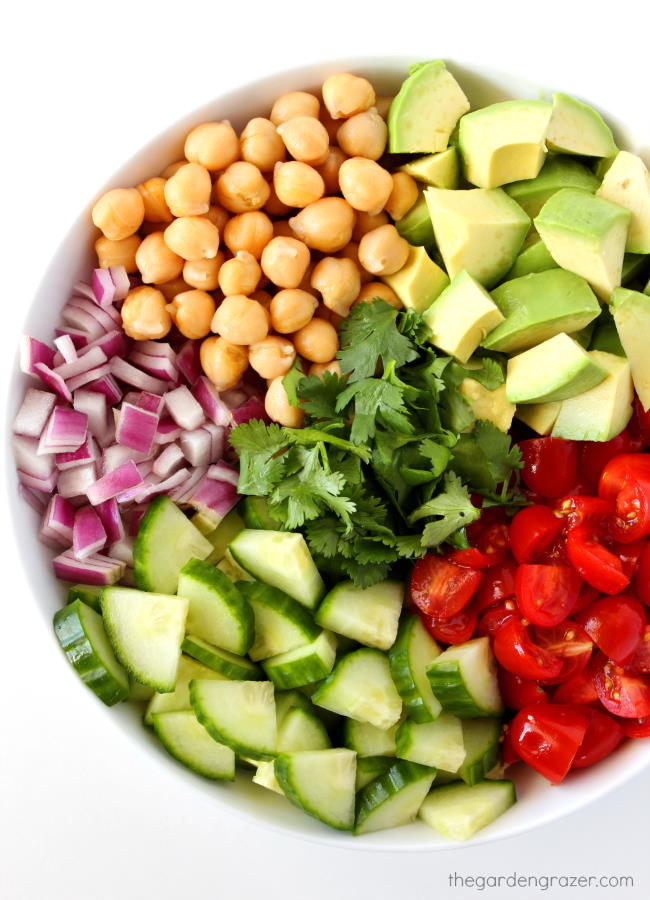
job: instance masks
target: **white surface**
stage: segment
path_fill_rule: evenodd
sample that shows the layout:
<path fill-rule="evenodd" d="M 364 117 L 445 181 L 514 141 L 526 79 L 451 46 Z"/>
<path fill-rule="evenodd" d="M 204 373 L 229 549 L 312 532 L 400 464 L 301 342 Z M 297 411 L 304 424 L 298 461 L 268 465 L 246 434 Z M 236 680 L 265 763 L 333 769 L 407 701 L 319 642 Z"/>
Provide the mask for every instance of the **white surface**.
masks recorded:
<path fill-rule="evenodd" d="M 617 21 L 626 46 L 607 48 L 605 61 L 591 46 L 583 18 L 545 6 L 532 36 L 509 3 L 465 16 L 463 26 L 427 3 L 410 4 L 407 21 L 392 8 L 353 11 L 350 4 L 333 3 L 309 26 L 305 6 L 287 3 L 237 22 L 234 9 L 216 12 L 216 4 L 195 3 L 191 13 L 178 6 L 116 3 L 93 12 L 64 3 L 36 18 L 32 9 L 13 12 L 15 33 L 7 35 L 3 83 L 11 88 L 4 120 L 12 123 L 3 150 L 4 340 L 12 347 L 25 306 L 63 232 L 106 177 L 162 127 L 219 93 L 272 69 L 334 56 L 390 53 L 470 58 L 583 94 L 606 108 L 620 109 L 623 90 L 626 108 L 648 123 L 644 134 L 650 134 L 643 76 L 642 21 L 624 13 L 634 4 L 618 3 Z M 482 847 L 414 856 L 368 854 L 295 842 L 217 814 L 198 826 L 196 801 L 183 780 L 164 775 L 127 744 L 117 741 L 112 720 L 70 693 L 67 671 L 47 664 L 53 644 L 8 547 L 2 674 L 6 686 L 4 722 L 10 723 L 10 740 L 3 740 L 0 896 L 12 900 L 82 898 L 84 879 L 91 877 L 93 897 L 139 898 L 234 892 L 245 900 L 262 890 L 271 898 L 307 894 L 310 898 L 372 896 L 383 899 L 408 884 L 408 896 L 474 897 L 475 890 L 448 887 L 448 873 L 617 874 L 635 875 L 636 889 L 598 890 L 598 896 L 647 896 L 648 867 L 642 812 L 648 799 L 649 773 L 583 812 L 523 837 Z"/>

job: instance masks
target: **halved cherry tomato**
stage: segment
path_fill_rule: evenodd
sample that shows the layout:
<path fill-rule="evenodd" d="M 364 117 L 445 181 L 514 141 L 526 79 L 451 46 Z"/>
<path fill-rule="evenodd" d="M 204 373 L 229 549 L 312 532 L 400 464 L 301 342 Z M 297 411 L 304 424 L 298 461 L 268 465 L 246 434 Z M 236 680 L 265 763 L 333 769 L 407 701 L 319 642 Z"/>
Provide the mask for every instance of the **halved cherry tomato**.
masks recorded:
<path fill-rule="evenodd" d="M 582 577 L 592 586 L 607 594 L 616 594 L 626 589 L 630 579 L 625 575 L 621 561 L 597 540 L 592 529 L 582 524 L 571 529 L 567 536 L 567 549 L 570 562 Z"/>
<path fill-rule="evenodd" d="M 537 647 L 562 661 L 562 667 L 559 673 L 540 678 L 541 683 L 547 685 L 559 683 L 567 680 L 586 667 L 590 660 L 593 649 L 593 643 L 582 627 L 576 622 L 568 619 L 559 624 L 551 627 L 536 626 L 532 630 L 532 637 Z"/>
<path fill-rule="evenodd" d="M 606 442 L 595 442 L 589 441 L 581 442 L 579 446 L 579 476 L 589 493 L 597 493 L 600 476 L 608 462 L 619 454 L 631 452 L 637 444 L 632 438 L 628 430 L 624 429 L 619 435 Z"/>
<path fill-rule="evenodd" d="M 601 537 L 605 538 L 610 536 L 611 524 L 616 517 L 616 509 L 614 504 L 597 497 L 585 496 L 572 494 L 559 501 L 555 508 L 556 514 L 564 519 L 564 525 L 568 531 L 581 525 L 588 526 Z"/>
<path fill-rule="evenodd" d="M 631 481 L 650 482 L 650 454 L 640 453 L 629 453 L 619 455 L 610 461 L 605 468 L 599 481 L 598 496 L 605 500 L 615 504 L 619 492 Z"/>
<path fill-rule="evenodd" d="M 583 581 L 572 567 L 538 564 L 526 564 L 520 566 L 516 576 L 516 600 L 522 615 L 534 624 L 549 627 L 563 622 L 571 613 L 578 599 Z"/>
<path fill-rule="evenodd" d="M 596 704 L 600 706 L 598 695 L 595 688 L 594 682 L 588 667 L 577 672 L 557 687 L 553 695 L 553 702 L 582 705 L 587 706 Z"/>
<path fill-rule="evenodd" d="M 588 711 L 574 706 L 554 704 L 535 704 L 524 708 L 514 718 L 510 727 L 513 744 L 518 755 L 533 768 L 554 784 L 560 783 L 569 771 L 588 729 L 590 720 Z"/>
<path fill-rule="evenodd" d="M 436 641 L 447 644 L 459 644 L 468 641 L 475 633 L 478 620 L 478 612 L 476 604 L 472 602 L 454 615 L 445 619 L 423 616 L 423 622 L 426 628 Z"/>
<path fill-rule="evenodd" d="M 519 445 L 524 463 L 521 473 L 522 480 L 529 489 L 544 497 L 551 498 L 560 497 L 569 492 L 576 481 L 577 467 L 577 448 L 574 442 L 552 437 L 543 437 L 522 441 Z"/>
<path fill-rule="evenodd" d="M 650 674 L 650 624 L 646 624 L 643 636 L 639 645 L 635 653 L 625 665 L 626 670 L 634 674 Z"/>
<path fill-rule="evenodd" d="M 589 710 L 590 721 L 585 735 L 572 763 L 572 768 L 586 768 L 602 760 L 615 750 L 620 743 L 624 736 L 622 727 L 613 717 L 597 709 Z"/>
<path fill-rule="evenodd" d="M 650 737 L 650 717 L 645 718 L 623 719 L 619 719 L 619 723 L 626 737 L 631 738 L 641 738 Z"/>
<path fill-rule="evenodd" d="M 459 612 L 470 600 L 480 585 L 482 574 L 479 570 L 457 566 L 440 556 L 433 554 L 427 554 L 416 562 L 410 581 L 410 597 L 415 604 L 424 614 L 438 618 L 448 618 Z"/>
<path fill-rule="evenodd" d="M 577 613 L 591 605 L 600 595 L 600 591 L 590 585 L 583 582 L 582 589 L 577 601 L 574 607 L 572 615 L 575 617 Z"/>
<path fill-rule="evenodd" d="M 645 538 L 633 542 L 623 543 L 613 542 L 609 544 L 609 548 L 621 561 L 624 573 L 632 580 L 638 568 L 640 559 L 647 542 Z"/>
<path fill-rule="evenodd" d="M 642 551 L 638 564 L 635 579 L 635 585 L 638 597 L 646 606 L 650 606 L 650 542 L 648 542 Z"/>
<path fill-rule="evenodd" d="M 510 727 L 507 723 L 503 729 L 503 737 L 501 745 L 501 756 L 503 765 L 507 767 L 522 761 L 516 751 L 512 738 Z"/>
<path fill-rule="evenodd" d="M 497 522 L 490 525 L 479 534 L 476 545 L 468 549 L 453 551 L 447 555 L 448 559 L 457 565 L 472 567 L 478 569 L 485 569 L 501 563 L 507 556 L 509 547 L 508 526 L 502 522 Z"/>
<path fill-rule="evenodd" d="M 515 596 L 515 578 L 518 564 L 510 557 L 501 563 L 490 568 L 485 574 L 476 595 L 477 607 L 480 613 L 504 599 Z"/>
<path fill-rule="evenodd" d="M 512 520 L 510 531 L 510 543 L 513 554 L 519 563 L 524 563 L 536 561 L 558 536 L 563 528 L 564 522 L 547 507 L 540 505 L 533 505 L 519 511 Z"/>
<path fill-rule="evenodd" d="M 603 706 L 611 713 L 620 717 L 633 719 L 650 717 L 650 679 L 643 675 L 633 675 L 626 673 L 625 669 L 607 658 L 602 652 L 597 652 L 590 663 L 590 669 L 599 699 Z"/>
<path fill-rule="evenodd" d="M 577 620 L 597 646 L 607 657 L 620 665 L 624 665 L 632 658 L 640 644 L 645 631 L 646 619 L 644 608 L 636 598 L 623 595 L 601 597 L 578 615 Z"/>
<path fill-rule="evenodd" d="M 517 616 L 513 616 L 506 619 L 495 632 L 493 638 L 493 651 L 499 663 L 511 673 L 527 679 L 538 680 L 560 676 L 564 665 L 560 658 L 540 647 L 534 643 L 521 619 Z"/>
<path fill-rule="evenodd" d="M 499 666 L 498 671 L 498 679 L 501 696 L 506 706 L 511 709 L 518 710 L 526 706 L 542 702 L 549 702 L 548 695 L 541 686 L 534 681 L 522 678 Z"/>
<path fill-rule="evenodd" d="M 510 618 L 518 616 L 516 604 L 513 598 L 509 598 L 489 608 L 482 616 L 478 624 L 477 631 L 477 636 L 488 636 L 493 637 L 502 624 Z"/>
<path fill-rule="evenodd" d="M 608 463 L 601 476 L 598 489 L 600 496 L 616 505 L 615 535 L 618 542 L 627 543 L 646 536 L 650 533 L 650 454 L 621 454 Z"/>

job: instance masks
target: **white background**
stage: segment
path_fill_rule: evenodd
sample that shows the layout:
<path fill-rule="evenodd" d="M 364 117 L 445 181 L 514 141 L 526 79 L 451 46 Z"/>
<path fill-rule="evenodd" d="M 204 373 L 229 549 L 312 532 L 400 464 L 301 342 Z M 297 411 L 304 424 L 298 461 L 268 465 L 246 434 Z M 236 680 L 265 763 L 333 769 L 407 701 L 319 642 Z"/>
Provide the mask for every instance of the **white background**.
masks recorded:
<path fill-rule="evenodd" d="M 340 55 L 407 54 L 425 59 L 437 56 L 475 60 L 570 89 L 614 110 L 622 92 L 650 136 L 647 5 L 640 2 L 580 3 L 439 2 L 415 0 L 401 3 L 279 0 L 160 2 L 14 2 L 3 14 L 1 71 L 3 132 L 0 183 L 2 365 L 10 365 L 23 314 L 45 265 L 73 218 L 118 164 L 165 125 L 231 87 L 273 70 Z M 634 889 L 549 890 L 546 897 L 649 897 L 650 889 L 647 816 L 650 772 L 591 807 L 515 840 L 434 854 L 379 854 L 330 849 L 281 837 L 237 820 L 213 818 L 209 827 L 180 780 L 163 779 L 131 745 L 115 740 L 110 717 L 98 714 L 82 720 L 61 665 L 55 665 L 48 629 L 12 559 L 11 526 L 3 510 L 3 574 L 0 623 L 1 728 L 0 889 L 1 900 L 166 900 L 183 897 L 285 900 L 458 898 L 481 896 L 475 889 L 449 889 L 448 874 L 633 874 Z M 537 896 L 537 890 L 486 890 L 483 896 Z"/>

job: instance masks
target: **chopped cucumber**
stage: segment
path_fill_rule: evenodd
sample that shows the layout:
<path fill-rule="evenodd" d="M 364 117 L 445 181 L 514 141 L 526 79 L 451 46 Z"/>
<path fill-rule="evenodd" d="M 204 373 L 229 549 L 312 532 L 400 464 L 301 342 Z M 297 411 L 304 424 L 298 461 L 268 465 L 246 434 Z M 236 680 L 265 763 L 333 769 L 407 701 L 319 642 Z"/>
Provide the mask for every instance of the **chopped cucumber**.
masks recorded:
<path fill-rule="evenodd" d="M 207 537 L 216 530 L 216 527 L 213 516 L 202 511 L 198 511 L 190 517 L 191 523 L 206 537 Z"/>
<path fill-rule="evenodd" d="M 462 783 L 451 784 L 434 788 L 421 806 L 419 816 L 424 822 L 451 839 L 459 841 L 466 840 L 500 816 L 516 802 L 515 786 L 512 781 L 484 781 L 472 786 Z"/>
<path fill-rule="evenodd" d="M 69 588 L 67 598 L 67 603 L 71 603 L 78 599 L 97 612 L 101 612 L 100 597 L 102 587 L 93 585 L 76 584 Z"/>
<path fill-rule="evenodd" d="M 331 749 L 280 754 L 275 761 L 275 774 L 282 791 L 293 804 L 331 827 L 341 830 L 352 830 L 354 823 L 356 763 L 356 754 L 348 749 Z"/>
<path fill-rule="evenodd" d="M 192 559 L 181 570 L 178 580 L 178 595 L 186 598 L 189 602 L 187 621 L 187 630 L 211 644 L 239 655 L 245 655 L 253 644 L 255 627 L 253 611 L 238 589 L 220 570 L 209 564 L 197 559 Z"/>
<path fill-rule="evenodd" d="M 388 657 L 379 650 L 364 648 L 353 652 L 342 658 L 336 665 L 333 671 L 322 683 L 312 697 L 312 702 L 316 705 L 342 715 L 375 725 L 380 728 L 389 728 L 398 721 L 402 710 L 402 703 L 391 678 Z"/>
<path fill-rule="evenodd" d="M 354 831 L 357 835 L 404 825 L 414 820 L 430 788 L 435 776 L 435 770 L 415 763 L 398 760 L 382 775 L 367 785 L 360 791 Z"/>
<path fill-rule="evenodd" d="M 127 670 L 138 682 L 152 687 L 159 692 L 172 692 L 175 686 L 189 602 L 185 598 L 120 587 L 107 587 L 102 590 L 101 603 L 106 631 L 117 657 Z"/>
<path fill-rule="evenodd" d="M 290 752 L 327 749 L 331 747 L 331 742 L 323 724 L 314 712 L 300 707 L 291 708 L 278 724 L 277 743 L 278 752 Z"/>
<path fill-rule="evenodd" d="M 258 681 L 216 681 L 199 679 L 190 682 L 190 701 L 199 721 L 214 739 L 229 746 L 239 755 L 261 760 L 273 758 L 277 751 L 276 717 L 273 686 L 270 682 Z"/>
<path fill-rule="evenodd" d="M 253 608 L 255 627 L 255 640 L 248 653 L 252 660 L 257 661 L 282 654 L 312 642 L 321 634 L 321 630 L 314 622 L 313 618 L 301 604 L 279 589 L 260 582 L 238 584 L 241 593 Z"/>
<path fill-rule="evenodd" d="M 410 718 L 417 723 L 429 722 L 437 718 L 442 709 L 441 704 L 432 691 L 431 684 L 427 676 L 427 668 L 440 654 L 440 649 L 434 639 L 429 634 L 423 624 L 419 615 L 414 614 L 404 619 L 401 623 L 396 641 L 389 654 L 391 673 L 395 684 Z"/>
<path fill-rule="evenodd" d="M 155 693 L 151 698 L 144 715 L 144 721 L 146 725 L 153 725 L 152 717 L 154 713 L 159 713 L 182 710 L 191 710 L 192 706 L 190 701 L 189 686 L 190 681 L 194 679 L 203 679 L 224 680 L 225 676 L 218 673 L 185 655 L 181 655 L 174 691 L 167 693 Z"/>
<path fill-rule="evenodd" d="M 53 624 L 56 637 L 66 656 L 83 682 L 106 704 L 110 706 L 127 698 L 129 694 L 129 677 L 116 658 L 105 631 L 101 616 L 93 609 L 80 599 L 76 599 L 55 613 Z"/>
<path fill-rule="evenodd" d="M 396 736 L 398 725 L 396 724 L 387 729 L 382 729 L 364 722 L 360 722 L 353 719 L 346 719 L 344 727 L 344 745 L 357 753 L 358 759 L 367 757 L 392 756 L 396 755 Z"/>
<path fill-rule="evenodd" d="M 463 729 L 461 720 L 453 714 L 442 712 L 434 722 L 417 723 L 407 719 L 399 728 L 396 738 L 396 755 L 401 758 L 427 766 L 443 769 L 450 772 L 456 772 L 466 756 L 463 740 Z"/>
<path fill-rule="evenodd" d="M 481 637 L 448 648 L 428 666 L 427 673 L 434 693 L 446 711 L 451 712 L 462 718 L 476 718 L 501 715 L 503 708 L 497 681 L 496 666 L 488 637 Z"/>
<path fill-rule="evenodd" d="M 500 752 L 501 721 L 491 718 L 485 719 L 466 719 L 462 724 L 465 758 L 457 771 L 462 780 L 469 785 L 477 784 L 492 770 L 498 761 Z"/>
<path fill-rule="evenodd" d="M 323 631 L 314 641 L 306 645 L 266 659 L 262 663 L 265 673 L 276 686 L 281 689 L 288 689 L 316 682 L 321 680 L 329 675 L 334 665 L 336 653 L 336 638 L 331 632 Z"/>
<path fill-rule="evenodd" d="M 180 571 L 191 558 L 204 559 L 212 552 L 212 545 L 168 497 L 162 495 L 157 497 L 150 503 L 139 527 L 134 546 L 134 574 L 137 587 L 143 590 L 167 594 L 176 593 Z"/>
<path fill-rule="evenodd" d="M 382 650 L 388 650 L 394 643 L 397 633 L 399 616 L 402 608 L 404 592 L 403 584 L 393 581 L 384 581 L 365 589 L 357 587 L 349 580 L 338 584 L 326 595 L 317 611 L 315 619 L 318 624 L 335 632 L 353 639 L 364 645 Z"/>
<path fill-rule="evenodd" d="M 244 529 L 232 541 L 229 548 L 236 561 L 248 572 L 265 583 L 281 590 L 308 608 L 313 609 L 325 592 L 325 586 L 312 558 L 304 538 L 300 533 L 265 530 Z"/>
<path fill-rule="evenodd" d="M 258 765 L 256 770 L 252 778 L 252 782 L 276 793 L 283 795 L 283 791 L 279 784 L 275 775 L 274 761 L 261 761 Z"/>
<path fill-rule="evenodd" d="M 170 754 L 184 765 L 204 777 L 215 780 L 235 780 L 235 754 L 231 749 L 215 741 L 198 721 L 193 711 L 186 710 L 160 713 L 155 713 L 152 717 L 153 728 L 163 745 Z"/>
<path fill-rule="evenodd" d="M 240 582 L 253 582 L 256 580 L 236 562 L 229 550 L 226 551 L 222 559 L 218 561 L 216 568 L 223 572 L 230 581 L 236 584 Z"/>
<path fill-rule="evenodd" d="M 355 788 L 357 792 L 389 770 L 394 761 L 392 757 L 375 756 L 377 757 L 365 757 L 357 759 L 357 767 Z"/>
<path fill-rule="evenodd" d="M 149 686 L 141 684 L 132 678 L 129 678 L 129 695 L 128 700 L 135 703 L 141 703 L 150 701 L 155 692 L 154 689 Z M 168 695 L 160 695 L 163 696 L 170 696 Z"/>
<path fill-rule="evenodd" d="M 216 528 L 212 530 L 206 536 L 212 547 L 212 551 L 206 559 L 207 562 L 215 565 L 220 562 L 226 553 L 229 544 L 244 527 L 244 522 L 239 512 L 239 506 L 230 511 L 219 524 Z"/>
<path fill-rule="evenodd" d="M 263 497 L 247 496 L 241 501 L 241 513 L 243 520 L 244 526 L 249 529 L 270 530 L 278 530 L 282 528 L 282 523 L 270 514 L 267 501 Z"/>
<path fill-rule="evenodd" d="M 182 645 L 182 651 L 230 680 L 263 680 L 263 674 L 258 666 L 246 658 L 214 646 L 192 634 L 188 634 L 185 638 Z"/>
<path fill-rule="evenodd" d="M 443 785 L 451 783 L 456 783 L 462 781 L 458 772 L 449 772 L 442 769 L 437 769 L 434 781 L 435 786 Z"/>
<path fill-rule="evenodd" d="M 313 707 L 309 699 L 301 692 L 293 690 L 287 691 L 276 691 L 275 695 L 276 709 L 276 716 L 278 727 L 280 726 L 287 713 L 292 709 L 298 707 L 307 710 L 313 710 Z"/>

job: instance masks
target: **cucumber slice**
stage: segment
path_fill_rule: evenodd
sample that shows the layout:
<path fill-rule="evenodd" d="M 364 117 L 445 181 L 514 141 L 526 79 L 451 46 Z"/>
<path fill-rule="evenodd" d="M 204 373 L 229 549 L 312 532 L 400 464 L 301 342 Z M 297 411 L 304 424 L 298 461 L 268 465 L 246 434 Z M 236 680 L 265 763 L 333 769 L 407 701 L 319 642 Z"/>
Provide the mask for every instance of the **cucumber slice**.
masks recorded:
<path fill-rule="evenodd" d="M 419 816 L 427 824 L 449 838 L 459 841 L 466 840 L 500 816 L 516 802 L 515 786 L 511 780 L 483 781 L 473 786 L 462 783 L 451 784 L 434 788 L 421 806 Z"/>
<path fill-rule="evenodd" d="M 164 747 L 174 758 L 193 771 L 209 779 L 233 781 L 235 776 L 235 755 L 232 749 L 215 741 L 198 721 L 194 713 L 190 710 L 156 713 L 152 717 L 153 728 Z"/>
<path fill-rule="evenodd" d="M 325 592 L 325 586 L 312 558 L 303 536 L 299 533 L 265 530 L 244 529 L 232 541 L 229 548 L 236 561 L 252 575 L 265 583 L 281 590 L 308 608 L 313 609 Z"/>
<path fill-rule="evenodd" d="M 191 522 L 198 531 L 206 537 L 216 530 L 213 517 L 202 511 L 198 511 L 189 518 Z"/>
<path fill-rule="evenodd" d="M 182 646 L 182 651 L 225 677 L 231 680 L 263 680 L 263 674 L 260 668 L 245 657 L 234 654 L 210 644 L 195 635 L 189 634 L 185 637 Z"/>
<path fill-rule="evenodd" d="M 399 616 L 403 605 L 404 586 L 396 581 L 385 581 L 365 589 L 357 587 L 349 580 L 338 584 L 325 596 L 315 616 L 315 621 L 323 627 L 357 641 L 364 645 L 382 650 L 388 650 L 393 644 L 397 634 Z"/>
<path fill-rule="evenodd" d="M 216 568 L 223 572 L 230 581 L 236 584 L 240 582 L 253 582 L 256 580 L 236 562 L 228 549 L 222 559 L 217 563 Z"/>
<path fill-rule="evenodd" d="M 129 701 L 136 703 L 141 703 L 150 701 L 155 692 L 154 689 L 149 686 L 141 684 L 131 677 L 129 680 Z"/>
<path fill-rule="evenodd" d="M 430 789 L 435 775 L 435 770 L 415 763 L 400 760 L 395 762 L 386 772 L 361 790 L 359 794 L 354 832 L 358 835 L 404 825 L 413 821 Z"/>
<path fill-rule="evenodd" d="M 279 727 L 287 713 L 292 709 L 298 707 L 306 710 L 313 711 L 313 707 L 310 701 L 305 695 L 298 691 L 293 690 L 287 691 L 276 691 L 275 695 L 276 709 L 276 720 Z"/>
<path fill-rule="evenodd" d="M 206 536 L 213 548 L 206 561 L 215 565 L 223 558 L 226 553 L 229 544 L 244 527 L 244 522 L 239 512 L 239 506 L 230 511 L 219 524 L 216 529 L 211 530 Z"/>
<path fill-rule="evenodd" d="M 321 630 L 314 622 L 313 618 L 302 605 L 282 591 L 261 582 L 239 583 L 239 589 L 253 609 L 255 625 L 255 640 L 249 651 L 250 658 L 255 661 L 269 658 L 296 649 L 314 641 L 321 634 Z"/>
<path fill-rule="evenodd" d="M 245 527 L 249 529 L 270 530 L 281 530 L 282 523 L 270 514 L 267 501 L 263 497 L 247 496 L 241 502 L 241 513 Z"/>
<path fill-rule="evenodd" d="M 453 713 L 462 718 L 476 718 L 502 715 L 503 705 L 500 695 L 497 681 L 496 666 L 488 637 L 481 637 L 448 648 L 427 667 L 427 674 L 433 691 L 445 710 Z"/>
<path fill-rule="evenodd" d="M 85 604 L 97 612 L 101 612 L 100 597 L 102 587 L 93 585 L 76 584 L 69 588 L 67 598 L 67 603 L 71 603 L 76 600 L 80 600 Z"/>
<path fill-rule="evenodd" d="M 329 675 L 334 666 L 336 651 L 336 638 L 331 632 L 323 631 L 316 640 L 306 645 L 264 660 L 262 666 L 269 679 L 280 689 L 288 689 L 319 681 Z"/>
<path fill-rule="evenodd" d="M 144 721 L 146 725 L 153 725 L 152 717 L 154 713 L 159 713 L 183 710 L 192 710 L 189 692 L 189 684 L 192 679 L 200 679 L 225 680 L 224 676 L 186 656 L 181 654 L 175 687 L 173 691 L 168 693 L 154 693 L 150 700 L 144 715 Z"/>
<path fill-rule="evenodd" d="M 442 705 L 433 693 L 426 669 L 440 654 L 440 648 L 436 642 L 429 634 L 423 624 L 419 615 L 411 615 L 403 620 L 400 626 L 397 639 L 389 654 L 389 658 L 392 677 L 409 716 L 414 722 L 422 723 L 436 720 L 442 709 Z"/>
<path fill-rule="evenodd" d="M 465 759 L 466 753 L 463 740 L 463 728 L 461 720 L 453 714 L 443 712 L 434 722 L 416 723 L 408 719 L 400 726 L 396 737 L 397 757 L 428 766 L 443 769 L 450 772 L 456 772 Z"/>
<path fill-rule="evenodd" d="M 387 655 L 378 650 L 363 648 L 347 655 L 338 662 L 333 671 L 323 682 L 312 696 L 313 703 L 338 714 L 374 725 L 380 728 L 389 728 L 398 721 L 402 710 L 402 702 L 392 681 Z"/>
<path fill-rule="evenodd" d="M 245 600 L 238 589 L 220 570 L 205 562 L 197 559 L 192 559 L 181 570 L 178 580 L 178 595 L 187 598 L 189 605 L 187 621 L 187 630 L 211 644 L 239 655 L 245 655 L 252 645 L 254 638 L 254 615 L 249 603 Z"/>
<path fill-rule="evenodd" d="M 166 594 L 176 593 L 180 571 L 191 558 L 204 559 L 212 552 L 212 545 L 168 497 L 162 495 L 157 497 L 150 503 L 139 527 L 134 546 L 134 575 L 137 587 L 143 590 Z"/>
<path fill-rule="evenodd" d="M 275 775 L 274 761 L 262 761 L 259 764 L 252 778 L 252 782 L 281 795 L 284 795 Z"/>
<path fill-rule="evenodd" d="M 158 692 L 172 692 L 175 686 L 188 607 L 188 602 L 185 598 L 141 591 L 122 587 L 105 587 L 102 592 L 101 603 L 106 631 L 117 657 L 127 670 L 139 683 L 153 687 Z"/>
<path fill-rule="evenodd" d="M 54 614 L 53 624 L 56 637 L 66 656 L 83 682 L 107 705 L 111 706 L 127 698 L 130 690 L 128 675 L 116 658 L 105 631 L 101 616 L 93 609 L 77 598 Z"/>
<path fill-rule="evenodd" d="M 461 781 L 460 776 L 458 772 L 454 773 L 446 771 L 442 769 L 437 769 L 434 781 L 435 786 L 444 785 L 451 783 L 457 783 Z"/>
<path fill-rule="evenodd" d="M 199 679 L 190 682 L 190 701 L 199 721 L 215 740 L 230 747 L 239 755 L 261 760 L 271 759 L 277 752 L 276 716 L 273 684 L 262 681 L 216 681 Z"/>
<path fill-rule="evenodd" d="M 394 762 L 394 759 L 390 757 L 378 756 L 374 757 L 357 758 L 357 766 L 355 788 L 357 793 L 368 784 L 374 781 L 390 769 Z"/>
<path fill-rule="evenodd" d="M 469 785 L 474 785 L 483 780 L 498 762 L 500 753 L 501 721 L 491 718 L 486 719 L 472 719 L 464 720 L 462 724 L 465 758 L 456 773 Z"/>
<path fill-rule="evenodd" d="M 344 738 L 343 742 L 346 747 L 355 751 L 359 760 L 363 758 L 383 756 L 396 756 L 396 736 L 398 725 L 396 724 L 387 729 L 382 729 L 370 724 L 346 718 L 344 728 Z"/>
<path fill-rule="evenodd" d="M 278 752 L 286 753 L 299 751 L 327 749 L 331 747 L 331 742 L 323 724 L 314 712 L 298 707 L 294 707 L 288 711 L 278 726 L 277 744 Z"/>
<path fill-rule="evenodd" d="M 341 830 L 352 830 L 354 823 L 356 760 L 354 752 L 347 749 L 331 749 L 280 754 L 275 761 L 275 774 L 282 791 L 293 804 L 331 827 Z"/>

